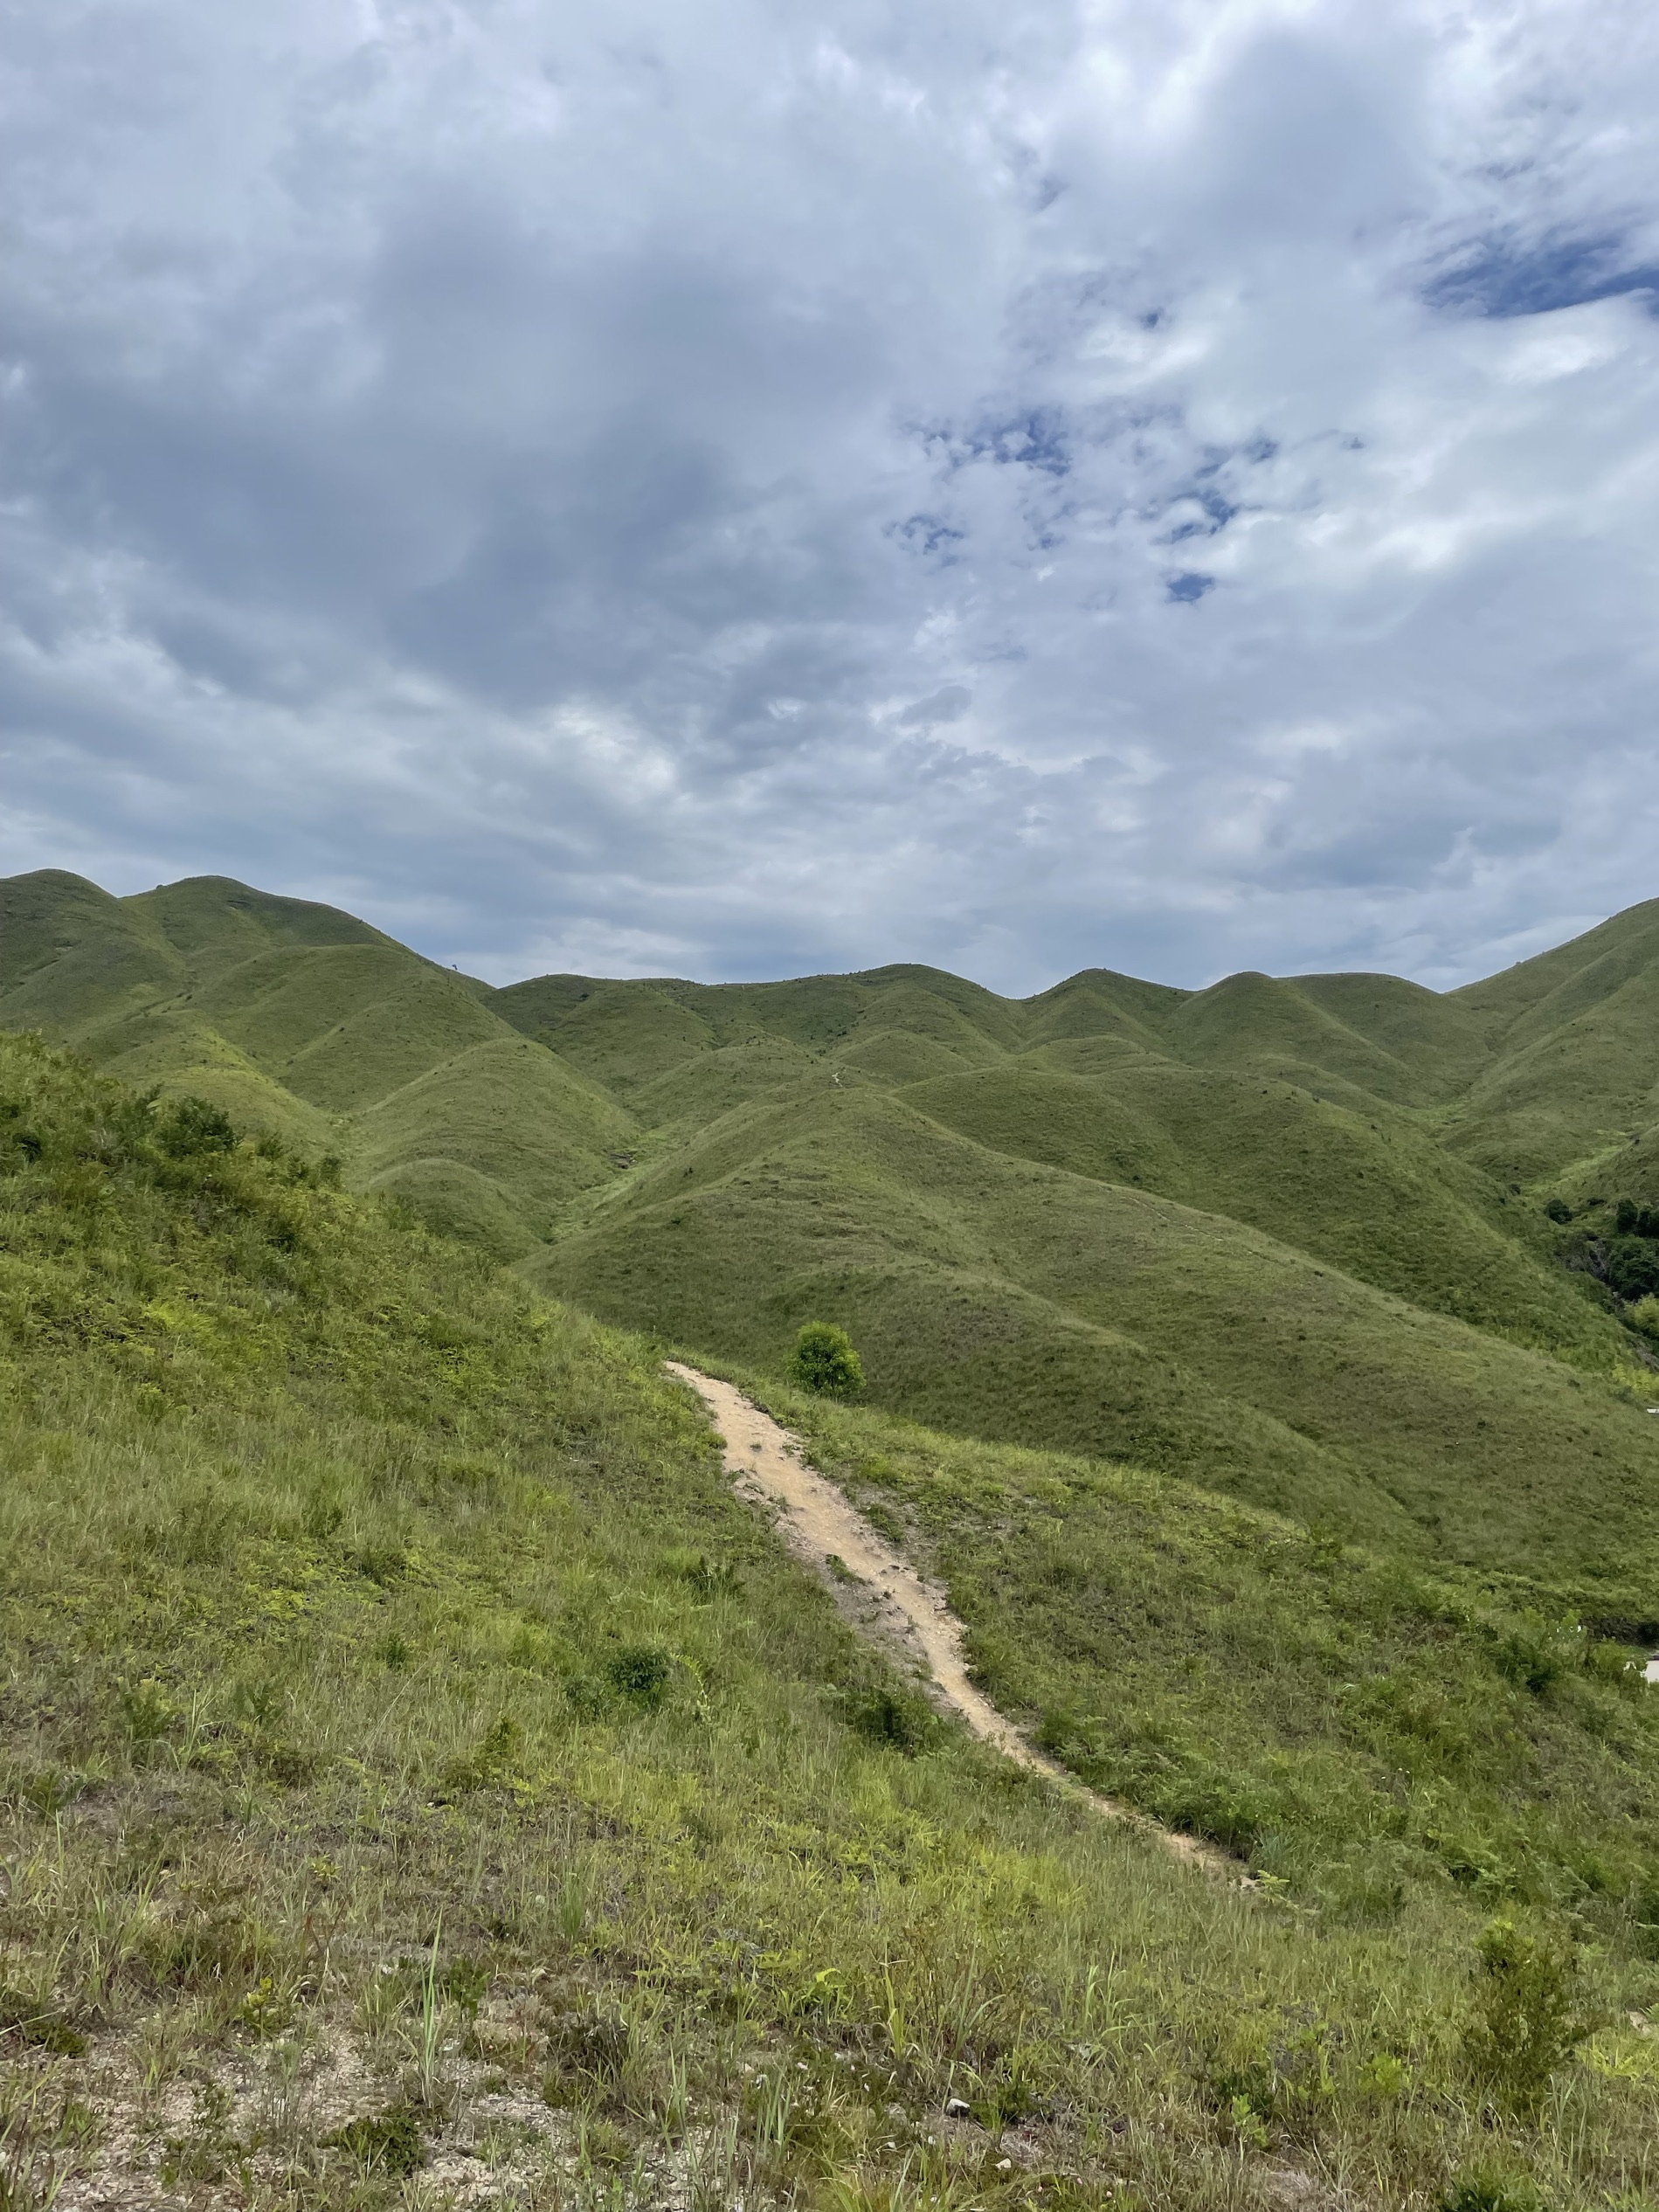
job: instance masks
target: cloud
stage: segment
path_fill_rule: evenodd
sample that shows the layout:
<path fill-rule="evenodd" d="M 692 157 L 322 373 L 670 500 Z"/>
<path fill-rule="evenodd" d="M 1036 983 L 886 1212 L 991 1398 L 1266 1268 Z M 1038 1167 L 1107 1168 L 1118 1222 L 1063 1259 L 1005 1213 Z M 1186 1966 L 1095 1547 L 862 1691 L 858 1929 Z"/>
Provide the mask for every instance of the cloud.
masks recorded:
<path fill-rule="evenodd" d="M 925 729 L 960 721 L 971 708 L 972 694 L 961 685 L 948 685 L 942 688 L 929 698 L 913 702 L 902 710 L 896 719 L 902 729 Z"/>
<path fill-rule="evenodd" d="M 68 1 L 12 25 L 0 303 L 0 730 L 10 799 L 4 864 L 76 866 L 121 889 L 209 868 L 346 905 L 499 979 L 553 964 L 745 976 L 926 957 L 1021 991 L 1095 961 L 1196 981 L 1237 967 L 1393 966 L 1447 983 L 1654 891 L 1652 505 L 1659 460 L 1659 211 L 1653 203 L 1659 34 L 1626 0 L 1369 10 L 1339 0 L 881 6 L 700 0 L 680 10 L 511 0 L 288 0 L 251 12 L 194 0 Z"/>

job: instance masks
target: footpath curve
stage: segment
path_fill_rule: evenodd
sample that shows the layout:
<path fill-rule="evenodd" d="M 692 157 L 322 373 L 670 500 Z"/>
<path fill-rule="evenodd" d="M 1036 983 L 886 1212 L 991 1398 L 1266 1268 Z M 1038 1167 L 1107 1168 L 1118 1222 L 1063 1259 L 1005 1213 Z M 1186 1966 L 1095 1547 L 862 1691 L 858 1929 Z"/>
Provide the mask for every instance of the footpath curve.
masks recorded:
<path fill-rule="evenodd" d="M 1240 1880 L 1244 1870 L 1220 1850 L 1191 1836 L 1160 1828 L 1124 1804 L 1087 1788 L 1064 1768 L 1033 1746 L 969 1679 L 962 1624 L 950 1610 L 944 1591 L 928 1581 L 860 1514 L 839 1487 L 806 1463 L 800 1442 L 732 1386 L 677 1361 L 668 1361 L 664 1370 L 698 1393 L 722 1439 L 726 1469 L 744 1502 L 775 1513 L 778 1530 L 792 1554 L 837 1585 L 836 1566 L 868 1593 L 868 1604 L 848 1616 L 866 1633 L 895 1645 L 925 1666 L 940 1701 L 960 1717 L 975 1735 L 1026 1769 L 1041 1774 L 1102 1815 L 1148 1835 L 1183 1861 Z"/>

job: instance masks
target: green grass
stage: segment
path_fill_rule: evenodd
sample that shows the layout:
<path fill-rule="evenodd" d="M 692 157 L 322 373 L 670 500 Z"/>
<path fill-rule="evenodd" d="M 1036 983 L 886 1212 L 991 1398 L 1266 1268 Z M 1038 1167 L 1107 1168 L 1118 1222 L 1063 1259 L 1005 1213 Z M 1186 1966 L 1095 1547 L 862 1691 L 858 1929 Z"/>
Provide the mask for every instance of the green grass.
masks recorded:
<path fill-rule="evenodd" d="M 397 1197 L 435 1228 L 607 1315 L 776 1372 L 799 1322 L 825 1310 L 868 1342 L 878 1401 L 961 1432 L 1133 1459 L 1378 1543 L 1590 1580 L 1659 1580 L 1647 1343 L 1593 1276 L 1606 1261 L 1591 1200 L 1605 1172 L 1645 1192 L 1639 1141 L 1659 1069 L 1659 921 L 1644 907 L 1489 984 L 1441 996 L 1384 976 L 1236 977 L 1192 993 L 1093 970 L 1022 1003 L 919 965 L 757 985 L 548 977 L 498 992 L 422 959 L 347 915 L 207 878 L 119 902 L 69 876 L 46 874 L 0 888 L 0 925 L 15 951 L 0 1023 L 39 1023 L 130 1081 L 197 1092 L 309 1156 L 337 1155 L 349 1186 Z M 1565 1237 L 1545 1214 L 1551 1199 L 1576 1214 Z"/>
<path fill-rule="evenodd" d="M 1532 2105 L 1490 2072 L 1476 1947 L 1490 1901 L 1452 1881 L 1416 1880 L 1387 1918 L 1207 1881 L 944 1729 L 911 1759 L 860 1733 L 863 1694 L 885 1680 L 820 1588 L 732 1497 L 690 1394 L 661 1380 L 651 1347 L 587 1322 L 266 1144 L 216 1148 L 184 1121 L 28 1044 L 0 1040 L 0 1335 L 5 1745 L 2 2172 L 17 2206 L 93 2172 L 141 2194 L 363 2208 L 446 2188 L 453 2154 L 508 2203 L 729 2205 L 1264 2208 L 1288 2201 L 1434 2208 L 1483 2163 L 1534 2175 L 1560 2212 L 1652 2201 L 1659 2067 L 1623 2014 L 1649 1992 L 1620 1924 L 1547 1885 L 1502 1892 L 1545 1943 L 1578 1943 L 1574 2001 L 1587 2031 Z M 920 1513 L 932 1460 L 970 1508 L 976 1483 L 1007 1481 L 1013 1578 L 1043 1573 L 1041 1519 L 1062 1507 L 1035 1462 L 901 1434 L 874 1484 Z M 1297 1566 L 1306 1538 L 1272 1531 L 1289 1556 L 1281 1618 L 1324 1591 L 1324 1619 L 1365 1614 L 1363 1566 Z M 1156 1552 L 1157 1486 L 1093 1469 L 1092 1530 Z M 1195 1556 L 1265 1525 L 1194 1500 Z M 1586 1848 L 1604 1849 L 1599 1795 L 1585 1812 Z M 1575 1679 L 1559 1725 L 1584 1730 Z"/>
<path fill-rule="evenodd" d="M 549 1053 L 522 1037 L 492 1035 L 381 1097 L 354 1118 L 348 1143 L 349 1153 L 370 1187 L 377 1187 L 431 1155 L 436 1132 L 441 1131 L 447 1157 L 457 1159 L 509 1197 L 522 1227 L 531 1240 L 547 1235 L 577 1192 L 615 1178 L 619 1164 L 638 1142 L 638 1124 L 598 1087 L 584 1082 Z"/>
<path fill-rule="evenodd" d="M 0 1020 L 13 1027 L 39 1024 L 127 1081 L 210 1097 L 246 1126 L 268 1131 L 315 1157 L 335 1153 L 354 1185 L 382 1187 L 411 1205 L 441 1232 L 467 1238 L 497 1258 L 516 1257 L 546 1236 L 574 1195 L 615 1175 L 639 1131 L 618 1102 L 490 1010 L 488 988 L 424 960 L 349 916 L 307 902 L 273 898 L 222 879 L 201 879 L 119 902 L 74 878 L 51 874 L 13 880 L 0 896 L 0 925 L 14 948 Z"/>
<path fill-rule="evenodd" d="M 1628 909 L 1578 939 L 1499 976 L 1449 995 L 1502 1043 L 1491 1064 L 1468 1092 L 1449 1137 L 1459 1149 L 1498 1176 L 1524 1182 L 1554 1178 L 1607 1144 L 1632 1135 L 1651 1119 L 1653 1091 L 1659 1074 L 1659 901 Z"/>
<path fill-rule="evenodd" d="M 1629 1962 L 1631 2003 L 1659 2000 L 1659 1694 L 1642 1681 L 1639 1622 L 1603 1621 L 1588 1633 L 1569 1593 L 1523 1580 L 1415 1566 L 1149 1473 L 1088 1460 L 971 1441 L 763 1382 L 767 1404 L 808 1441 L 812 1456 L 944 1580 L 967 1628 L 975 1676 L 995 1701 L 1091 1785 L 1248 1857 L 1261 1877 L 1339 1922 L 1389 1924 L 1420 1894 L 1458 1891 L 1496 1911 L 1540 1910 L 1570 1918 L 1583 1938 Z"/>
<path fill-rule="evenodd" d="M 1553 1262 L 1552 1241 L 1538 1206 L 1520 1204 L 1442 1148 L 1414 1118 L 1375 1104 L 1363 1112 L 1321 1100 L 1290 1084 L 1192 1068 L 1161 1057 L 1121 1053 L 1096 1075 L 1041 1072 L 1023 1061 L 916 1088 L 907 1103 L 991 1149 L 1107 1182 L 1142 1188 L 1245 1224 L 1414 1303 L 1594 1365 L 1611 1366 L 1622 1346 L 1615 1323 L 1590 1304 Z"/>
<path fill-rule="evenodd" d="M 874 1402 L 960 1433 L 1128 1458 L 1379 1542 L 1460 1559 L 1652 1588 L 1659 1576 L 1657 1451 L 1634 1369 L 1614 1368 L 1625 1336 L 1607 1324 L 1607 1369 L 1590 1372 L 1387 1295 L 1234 1222 L 1134 1189 L 1010 1158 L 941 1128 L 899 1094 L 823 1086 L 814 1102 L 734 1112 L 688 1148 L 646 1165 L 559 1243 L 523 1265 L 535 1280 L 603 1314 L 777 1373 L 803 1320 L 839 1320 L 861 1347 Z M 1523 1289 L 1543 1275 L 1530 1255 L 1516 1259 Z M 1597 1318 L 1566 1286 L 1561 1305 Z"/>

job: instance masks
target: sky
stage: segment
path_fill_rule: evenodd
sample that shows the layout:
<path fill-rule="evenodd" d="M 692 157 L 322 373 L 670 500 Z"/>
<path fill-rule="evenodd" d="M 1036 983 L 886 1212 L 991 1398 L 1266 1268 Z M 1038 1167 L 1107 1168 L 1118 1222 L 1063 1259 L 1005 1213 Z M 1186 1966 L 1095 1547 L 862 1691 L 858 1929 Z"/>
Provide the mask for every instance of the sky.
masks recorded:
<path fill-rule="evenodd" d="M 1237 970 L 1386 969 L 1444 988 L 1538 950 L 1658 890 L 1659 13 L 1632 0 L 0 0 L 0 870 L 68 868 L 122 894 L 201 873 L 333 902 L 493 982 L 556 970 L 734 979 L 924 960 L 1018 994 L 1096 964 L 1196 985 Z"/>

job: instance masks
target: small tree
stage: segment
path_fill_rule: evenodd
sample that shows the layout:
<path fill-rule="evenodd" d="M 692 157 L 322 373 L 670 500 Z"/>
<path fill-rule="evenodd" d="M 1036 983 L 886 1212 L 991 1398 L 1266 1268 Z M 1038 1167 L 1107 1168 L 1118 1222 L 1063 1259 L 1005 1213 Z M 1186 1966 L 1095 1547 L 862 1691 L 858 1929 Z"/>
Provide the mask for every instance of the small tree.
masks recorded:
<path fill-rule="evenodd" d="M 1527 1934 L 1506 1918 L 1491 1921 L 1479 1940 L 1474 2017 L 1466 2036 L 1466 2052 L 1474 2069 L 1503 2102 L 1523 2112 L 1537 2108 L 1552 2076 L 1588 2032 L 1586 2025 L 1577 2016 L 1575 1963 L 1566 1951 Z"/>
<path fill-rule="evenodd" d="M 863 1390 L 865 1379 L 860 1357 L 845 1331 L 836 1325 L 813 1321 L 800 1328 L 788 1369 L 790 1379 L 811 1392 L 847 1397 Z"/>
<path fill-rule="evenodd" d="M 222 1109 L 197 1096 L 184 1096 L 169 1103 L 161 1119 L 159 1132 L 162 1150 L 174 1158 L 185 1158 L 194 1155 L 230 1152 L 237 1144 L 236 1129 Z"/>

